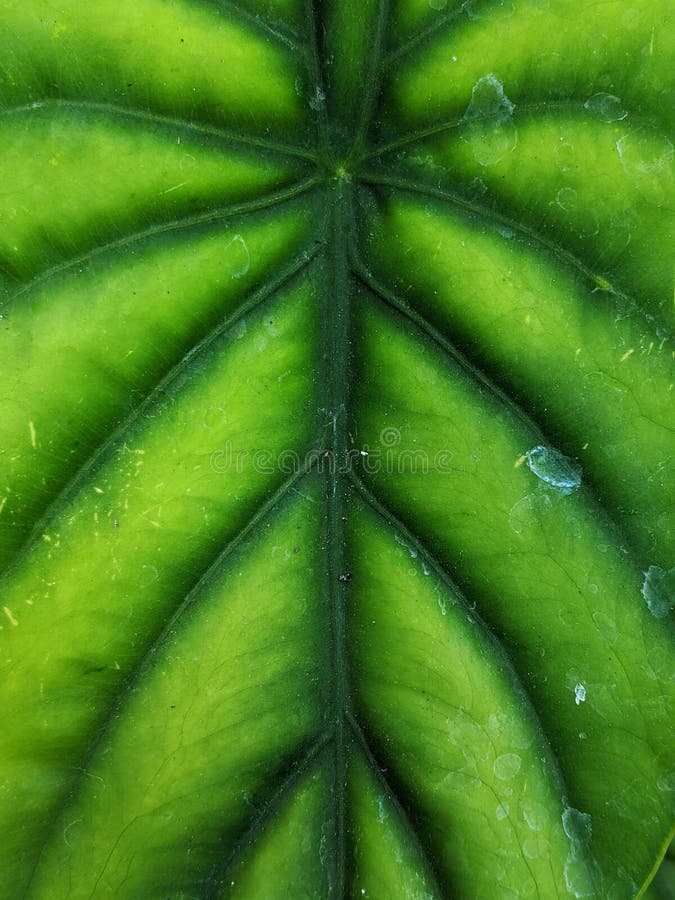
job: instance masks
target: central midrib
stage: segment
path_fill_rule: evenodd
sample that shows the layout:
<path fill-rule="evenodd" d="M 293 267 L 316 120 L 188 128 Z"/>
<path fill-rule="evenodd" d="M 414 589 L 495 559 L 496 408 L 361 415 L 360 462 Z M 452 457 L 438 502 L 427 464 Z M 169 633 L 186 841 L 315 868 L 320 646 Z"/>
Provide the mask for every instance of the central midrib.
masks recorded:
<path fill-rule="evenodd" d="M 334 812 L 334 836 L 333 871 L 329 879 L 330 894 L 338 897 L 345 896 L 346 878 L 346 799 L 349 692 L 346 637 L 346 605 L 350 576 L 345 551 L 345 532 L 347 513 L 347 481 L 342 470 L 349 457 L 347 414 L 349 399 L 350 335 L 350 276 L 347 250 L 350 221 L 351 188 L 345 179 L 336 179 L 329 185 L 330 229 L 325 258 L 325 275 L 322 288 L 322 406 L 328 425 L 326 450 L 320 462 L 323 480 L 323 544 L 326 562 L 324 589 L 327 622 L 326 671 L 324 706 L 326 732 L 333 735 L 332 749 Z"/>

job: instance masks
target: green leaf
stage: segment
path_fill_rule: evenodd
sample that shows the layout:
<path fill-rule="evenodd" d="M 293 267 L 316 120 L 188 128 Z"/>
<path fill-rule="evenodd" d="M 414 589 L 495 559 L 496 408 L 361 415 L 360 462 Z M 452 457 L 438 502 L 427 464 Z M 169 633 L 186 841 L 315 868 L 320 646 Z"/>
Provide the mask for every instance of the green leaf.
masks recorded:
<path fill-rule="evenodd" d="M 316 898 L 633 898 L 646 890 L 672 836 L 674 776 L 672 731 L 672 447 L 673 21 L 667 0 L 583 4 L 578 0 L 109 0 L 3 0 L 0 76 L 0 350 L 3 412 L 0 421 L 0 898 Z M 667 861 L 651 896 L 669 896 Z"/>

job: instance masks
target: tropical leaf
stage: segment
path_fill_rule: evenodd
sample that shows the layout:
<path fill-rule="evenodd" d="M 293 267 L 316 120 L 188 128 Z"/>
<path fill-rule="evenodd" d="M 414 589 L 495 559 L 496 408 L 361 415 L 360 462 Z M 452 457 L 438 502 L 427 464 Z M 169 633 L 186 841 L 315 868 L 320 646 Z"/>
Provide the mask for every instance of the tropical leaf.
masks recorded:
<path fill-rule="evenodd" d="M 0 299 L 3 412 L 0 424 L 1 703 L 0 778 L 0 896 L 5 899 L 275 897 L 635 898 L 650 880 L 672 835 L 672 567 L 671 394 L 673 21 L 668 0 L 584 4 L 577 0 L 97 0 L 3 0 L 0 78 Z"/>

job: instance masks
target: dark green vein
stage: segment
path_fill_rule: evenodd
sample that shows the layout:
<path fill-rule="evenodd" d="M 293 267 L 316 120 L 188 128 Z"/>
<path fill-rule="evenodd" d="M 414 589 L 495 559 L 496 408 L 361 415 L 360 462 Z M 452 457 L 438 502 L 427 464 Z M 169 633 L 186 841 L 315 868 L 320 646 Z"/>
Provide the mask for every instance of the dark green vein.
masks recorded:
<path fill-rule="evenodd" d="M 309 51 L 307 56 L 308 78 L 312 94 L 317 100 L 315 112 L 317 132 L 317 142 L 320 156 L 327 162 L 330 158 L 329 131 L 326 105 L 325 101 L 326 93 L 321 64 L 318 31 L 320 25 L 315 7 L 315 0 L 304 0 L 304 15 L 307 31 L 307 42 L 309 46 Z"/>
<path fill-rule="evenodd" d="M 384 61 L 384 65 L 386 69 L 390 69 L 403 58 L 413 51 L 418 46 L 427 42 L 436 34 L 445 28 L 449 27 L 460 19 L 465 16 L 464 4 L 463 3 L 449 13 L 438 17 L 435 21 L 408 39 L 404 43 L 389 54 Z"/>
<path fill-rule="evenodd" d="M 460 350 L 428 320 L 375 278 L 355 254 L 353 260 L 353 271 L 366 288 L 386 306 L 405 318 L 423 335 L 430 339 L 446 358 L 457 364 L 479 391 L 483 389 L 518 422 L 528 434 L 533 443 L 548 446 L 555 446 L 555 441 L 550 441 L 542 427 L 508 391 L 493 381 L 482 369 Z M 635 563 L 636 571 L 640 569 L 639 560 L 634 544 L 616 520 L 615 515 L 608 510 L 608 506 L 613 508 L 616 504 L 606 501 L 601 478 L 596 481 L 589 469 L 585 475 L 582 489 L 594 503 L 605 522 L 623 546 L 627 547 Z"/>
<path fill-rule="evenodd" d="M 90 474 L 109 454 L 122 437 L 127 432 L 148 413 L 156 402 L 167 394 L 174 382 L 180 378 L 190 364 L 243 318 L 276 294 L 282 287 L 303 271 L 316 256 L 322 245 L 317 244 L 294 259 L 245 300 L 239 307 L 218 323 L 185 354 L 165 372 L 163 376 L 152 388 L 126 415 L 113 431 L 91 451 L 72 477 L 62 484 L 56 497 L 43 508 L 30 534 L 0 577 L 0 583 L 19 565 L 32 546 L 48 528 L 48 523 L 58 515 L 60 511 L 77 492 Z"/>
<path fill-rule="evenodd" d="M 468 120 L 463 112 L 462 116 L 410 132 L 373 149 L 363 156 L 364 161 L 377 158 L 447 132 L 477 125 L 483 122 L 489 123 L 494 121 L 494 113 L 483 116 L 473 116 Z M 576 113 L 583 117 L 582 121 L 600 123 L 609 128 L 615 123 L 605 122 L 585 110 L 585 101 L 578 98 L 571 97 L 563 99 L 534 101 L 522 101 L 512 97 L 514 103 L 513 118 L 514 122 L 521 118 L 533 117 L 540 113 L 559 112 Z M 646 126 L 662 135 L 666 134 L 652 119 L 631 113 L 628 122 L 632 125 Z M 555 121 L 561 121 L 559 116 Z"/>
<path fill-rule="evenodd" d="M 353 226 L 348 185 L 346 180 L 336 180 L 332 187 L 330 238 L 325 257 L 325 283 L 323 295 L 322 335 L 323 359 L 322 386 L 322 401 L 332 426 L 329 434 L 328 465 L 324 480 L 324 497 L 323 542 L 326 553 L 325 599 L 328 628 L 326 655 L 325 711 L 326 729 L 334 734 L 334 790 L 335 816 L 333 892 L 336 897 L 344 897 L 347 883 L 346 823 L 347 735 L 344 715 L 349 707 L 345 610 L 349 577 L 345 552 L 346 486 L 341 469 L 349 451 L 347 414 L 349 398 L 350 336 L 350 299 L 351 289 L 347 250 L 349 229 Z"/>
<path fill-rule="evenodd" d="M 367 764 L 381 788 L 383 792 L 395 809 L 410 837 L 419 848 L 426 870 L 427 878 L 434 888 L 436 897 L 440 900 L 443 896 L 440 886 L 438 872 L 429 849 L 418 833 L 412 822 L 411 818 L 394 790 L 385 777 L 383 766 L 378 762 L 361 726 L 353 713 L 349 712 L 346 717 L 355 742 L 362 752 Z"/>
<path fill-rule="evenodd" d="M 579 257 L 556 242 L 546 237 L 535 229 L 496 210 L 491 209 L 483 204 L 468 200 L 457 193 L 448 189 L 440 188 L 400 176 L 381 175 L 376 173 L 365 172 L 360 174 L 360 179 L 363 183 L 390 188 L 425 197 L 429 197 L 460 209 L 486 222 L 490 227 L 503 226 L 517 233 L 551 253 L 562 265 L 581 275 L 588 285 L 592 292 L 599 290 L 600 279 L 602 279 L 602 291 L 622 301 L 630 312 L 643 319 L 645 327 L 654 330 L 656 325 L 655 317 L 641 307 L 636 297 L 625 291 L 616 287 L 604 277 L 595 272 Z"/>
<path fill-rule="evenodd" d="M 0 109 L 0 117 L 27 113 L 38 114 L 43 111 L 73 110 L 137 120 L 146 124 L 185 130 L 200 135 L 216 138 L 225 142 L 266 151 L 274 154 L 301 158 L 313 162 L 317 159 L 314 153 L 295 146 L 233 131 L 206 123 L 195 122 L 179 117 L 165 115 L 134 107 L 95 101 L 44 98 L 27 104 L 10 108 Z"/>
<path fill-rule="evenodd" d="M 297 41 L 292 33 L 274 26 L 264 17 L 250 12 L 232 0 L 217 0 L 218 6 L 227 10 L 242 21 L 256 30 L 264 33 L 271 37 L 277 42 L 290 48 L 296 53 L 300 54 L 304 53 L 304 47 Z"/>
<path fill-rule="evenodd" d="M 366 505 L 382 519 L 390 529 L 401 536 L 406 545 L 414 549 L 447 590 L 460 604 L 471 622 L 491 648 L 496 659 L 500 661 L 503 674 L 508 677 L 511 688 L 523 712 L 523 718 L 528 718 L 539 737 L 544 753 L 542 761 L 561 801 L 561 808 L 565 801 L 574 800 L 574 792 L 570 791 L 560 765 L 533 699 L 512 660 L 507 646 L 499 639 L 491 626 L 477 609 L 477 604 L 471 603 L 444 566 L 426 546 L 418 536 L 385 505 L 352 469 L 349 474 L 350 480 Z M 586 860 L 589 873 L 595 874 Z M 529 870 L 529 863 L 523 854 L 525 863 Z"/>
<path fill-rule="evenodd" d="M 307 749 L 300 753 L 279 785 L 272 789 L 260 808 L 236 843 L 227 848 L 222 862 L 216 865 L 204 880 L 206 892 L 204 900 L 216 900 L 221 894 L 221 890 L 228 877 L 228 873 L 242 855 L 246 849 L 254 845 L 285 800 L 299 784 L 305 774 L 307 774 L 332 739 L 330 735 L 323 734 Z"/>
<path fill-rule="evenodd" d="M 460 117 L 452 120 L 411 132 L 399 138 L 390 141 L 371 150 L 362 157 L 364 161 L 378 158 L 384 155 L 415 144 L 429 138 L 461 127 L 466 124 L 464 114 Z M 481 122 L 481 117 L 471 118 L 471 123 Z M 486 117 L 486 121 L 490 121 L 490 117 Z"/>
<path fill-rule="evenodd" d="M 227 560 L 247 541 L 254 540 L 262 523 L 269 517 L 296 484 L 307 474 L 299 469 L 271 493 L 259 506 L 247 523 L 201 573 L 160 630 L 151 637 L 130 674 L 119 683 L 111 703 L 94 730 L 95 735 L 89 749 L 76 768 L 77 773 L 70 778 L 70 785 L 45 826 L 45 836 L 27 882 L 23 897 L 27 898 L 47 845 L 53 839 L 59 822 L 82 788 L 84 777 L 91 763 L 108 738 L 127 700 L 138 687 L 147 673 L 153 668 L 158 652 L 173 635 L 179 622 L 196 601 L 198 594 L 220 571 Z"/>
<path fill-rule="evenodd" d="M 79 256 L 63 261 L 38 274 L 27 282 L 4 302 L 5 310 L 20 297 L 51 278 L 87 264 L 94 259 L 104 254 L 116 252 L 132 245 L 161 235 L 190 229 L 197 226 L 220 222 L 236 216 L 241 216 L 271 208 L 289 201 L 309 191 L 320 182 L 319 176 L 314 175 L 301 182 L 262 197 L 240 202 L 158 224 L 129 234 L 105 244 L 98 245 Z"/>
<path fill-rule="evenodd" d="M 387 26 L 389 18 L 389 0 L 379 0 L 378 10 L 374 25 L 374 32 L 371 43 L 368 66 L 364 79 L 365 85 L 357 118 L 356 130 L 352 148 L 348 155 L 348 163 L 354 161 L 361 160 L 381 84 L 382 74 L 382 60 Z"/>
<path fill-rule="evenodd" d="M 430 338 L 435 345 L 467 374 L 471 381 L 477 382 L 479 389 L 483 388 L 501 404 L 507 408 L 509 412 L 532 436 L 536 442 L 546 442 L 542 430 L 531 418 L 520 405 L 513 400 L 508 393 L 491 380 L 478 366 L 473 363 L 430 322 L 403 300 L 392 290 L 379 282 L 354 252 L 351 260 L 353 272 L 363 284 L 388 307 L 395 310 L 415 325 L 417 329 Z"/>

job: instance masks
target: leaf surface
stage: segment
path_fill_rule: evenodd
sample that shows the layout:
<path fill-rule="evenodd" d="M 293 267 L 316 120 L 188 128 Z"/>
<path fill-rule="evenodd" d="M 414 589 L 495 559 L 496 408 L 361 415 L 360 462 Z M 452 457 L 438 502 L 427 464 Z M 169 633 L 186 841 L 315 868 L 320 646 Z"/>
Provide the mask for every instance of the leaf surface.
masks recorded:
<path fill-rule="evenodd" d="M 7 177 L 0 195 L 0 328 L 3 414 L 0 423 L 0 695 L 5 724 L 0 742 L 0 897 L 35 898 L 472 897 L 637 897 L 655 872 L 672 834 L 672 444 L 672 8 L 663 0 L 581 5 L 576 1 L 302 0 L 143 0 L 95 3 L 5 0 L 1 5 L 0 154 Z"/>

